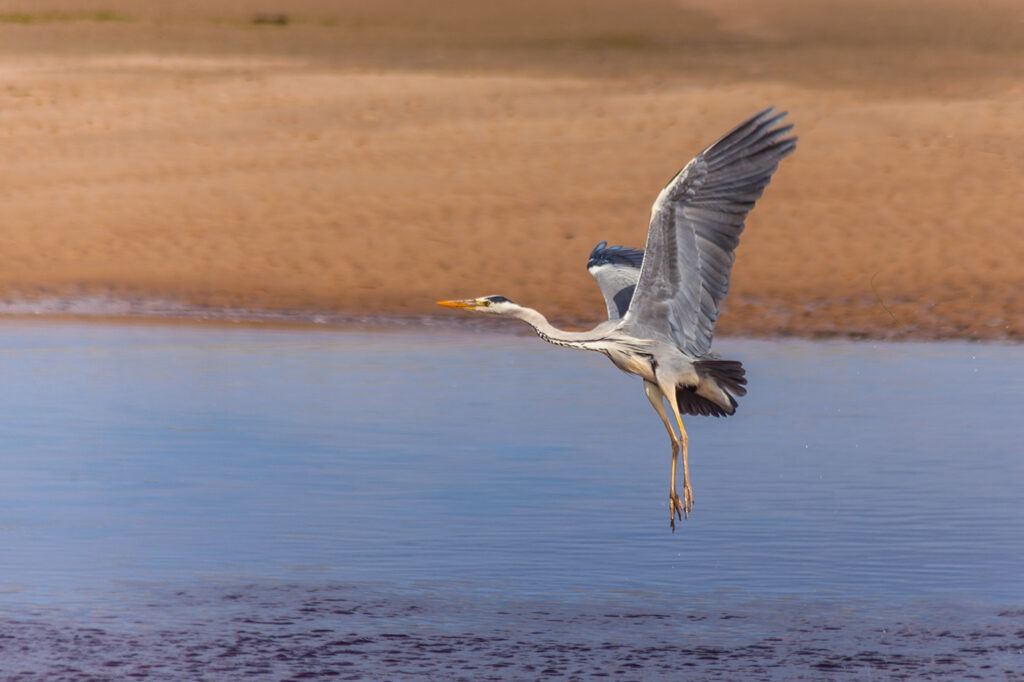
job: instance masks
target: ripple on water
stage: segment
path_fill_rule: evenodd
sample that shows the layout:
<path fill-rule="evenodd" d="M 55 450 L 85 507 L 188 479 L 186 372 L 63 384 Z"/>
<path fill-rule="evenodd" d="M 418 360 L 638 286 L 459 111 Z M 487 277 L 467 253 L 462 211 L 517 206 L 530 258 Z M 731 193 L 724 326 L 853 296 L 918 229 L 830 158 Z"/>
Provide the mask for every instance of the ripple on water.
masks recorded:
<path fill-rule="evenodd" d="M 389 592 L 376 586 L 247 584 L 158 591 L 130 609 L 131 615 L 101 612 L 66 623 L 53 611 L 0 620 L 0 658 L 7 679 L 79 680 L 84 679 L 309 679 L 490 680 L 541 678 L 675 680 L 686 674 L 712 680 L 883 679 L 931 680 L 1012 678 L 1024 667 L 1024 610 L 997 610 L 953 604 L 924 603 L 907 610 L 875 604 L 841 604 L 789 598 L 777 600 L 704 599 L 687 606 L 660 603 L 656 596 L 611 598 L 607 602 L 511 601 L 500 598 L 435 593 Z"/>

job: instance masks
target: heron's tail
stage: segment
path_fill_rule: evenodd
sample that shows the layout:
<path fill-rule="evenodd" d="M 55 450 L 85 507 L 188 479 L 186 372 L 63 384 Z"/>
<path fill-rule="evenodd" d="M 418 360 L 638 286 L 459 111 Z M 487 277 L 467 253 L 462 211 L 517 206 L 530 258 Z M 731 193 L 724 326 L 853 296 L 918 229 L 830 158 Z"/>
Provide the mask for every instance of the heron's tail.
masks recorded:
<path fill-rule="evenodd" d="M 695 387 L 681 386 L 677 388 L 677 402 L 680 412 L 688 414 L 719 417 L 733 415 L 738 404 L 736 398 L 747 395 L 745 371 L 740 361 L 708 359 L 696 361 L 694 365 L 702 383 Z"/>

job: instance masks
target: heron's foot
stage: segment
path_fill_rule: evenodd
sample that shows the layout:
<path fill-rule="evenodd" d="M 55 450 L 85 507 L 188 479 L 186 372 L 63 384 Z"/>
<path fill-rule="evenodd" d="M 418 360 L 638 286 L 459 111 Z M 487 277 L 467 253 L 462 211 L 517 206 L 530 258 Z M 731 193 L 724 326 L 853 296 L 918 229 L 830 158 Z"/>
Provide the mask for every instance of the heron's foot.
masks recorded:
<path fill-rule="evenodd" d="M 687 518 L 693 507 L 693 494 L 691 488 L 688 483 L 683 485 L 684 494 L 682 500 L 673 488 L 670 492 L 670 525 L 673 532 L 675 531 L 676 520 L 682 521 Z"/>

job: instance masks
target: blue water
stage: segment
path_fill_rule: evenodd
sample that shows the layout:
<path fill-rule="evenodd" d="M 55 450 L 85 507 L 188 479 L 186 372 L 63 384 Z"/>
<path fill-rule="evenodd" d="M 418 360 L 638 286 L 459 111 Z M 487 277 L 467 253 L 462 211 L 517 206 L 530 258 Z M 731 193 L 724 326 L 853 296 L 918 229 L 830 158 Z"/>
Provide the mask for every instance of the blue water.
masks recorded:
<path fill-rule="evenodd" d="M 706 679 L 811 679 L 1011 677 L 1024 668 L 1024 347 L 1007 345 L 721 340 L 720 354 L 745 361 L 751 388 L 736 417 L 687 419 L 696 506 L 674 535 L 668 525 L 669 444 L 636 379 L 617 372 L 602 356 L 552 348 L 516 332 L 391 332 L 5 321 L 0 330 L 0 673 L 15 679 L 120 679 L 130 673 L 168 679 L 285 679 L 292 675 L 361 679 L 530 679 L 543 676 L 588 679 L 619 669 L 624 679 L 676 679 L 681 666 Z"/>

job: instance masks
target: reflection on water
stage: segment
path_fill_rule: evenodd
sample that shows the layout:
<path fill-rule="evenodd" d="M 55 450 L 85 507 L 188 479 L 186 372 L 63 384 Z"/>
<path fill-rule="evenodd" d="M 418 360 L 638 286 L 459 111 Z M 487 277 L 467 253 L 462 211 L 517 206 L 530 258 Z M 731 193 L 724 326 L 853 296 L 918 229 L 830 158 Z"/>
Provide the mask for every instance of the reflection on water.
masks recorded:
<path fill-rule="evenodd" d="M 186 679 L 220 652 L 224 675 L 368 674 L 385 668 L 389 678 L 437 676 L 496 677 L 593 676 L 619 665 L 645 679 L 674 679 L 680 665 L 710 678 L 868 675 L 951 678 L 966 672 L 999 680 L 1024 661 L 1024 518 L 1020 407 L 1024 402 L 1024 351 L 1018 346 L 722 341 L 719 352 L 745 360 L 752 389 L 735 418 L 688 420 L 697 507 L 675 535 L 667 529 L 668 441 L 636 382 L 598 356 L 553 349 L 532 338 L 478 334 L 423 334 L 7 322 L 0 329 L 0 411 L 0 671 L 66 675 L 129 670 Z"/>

